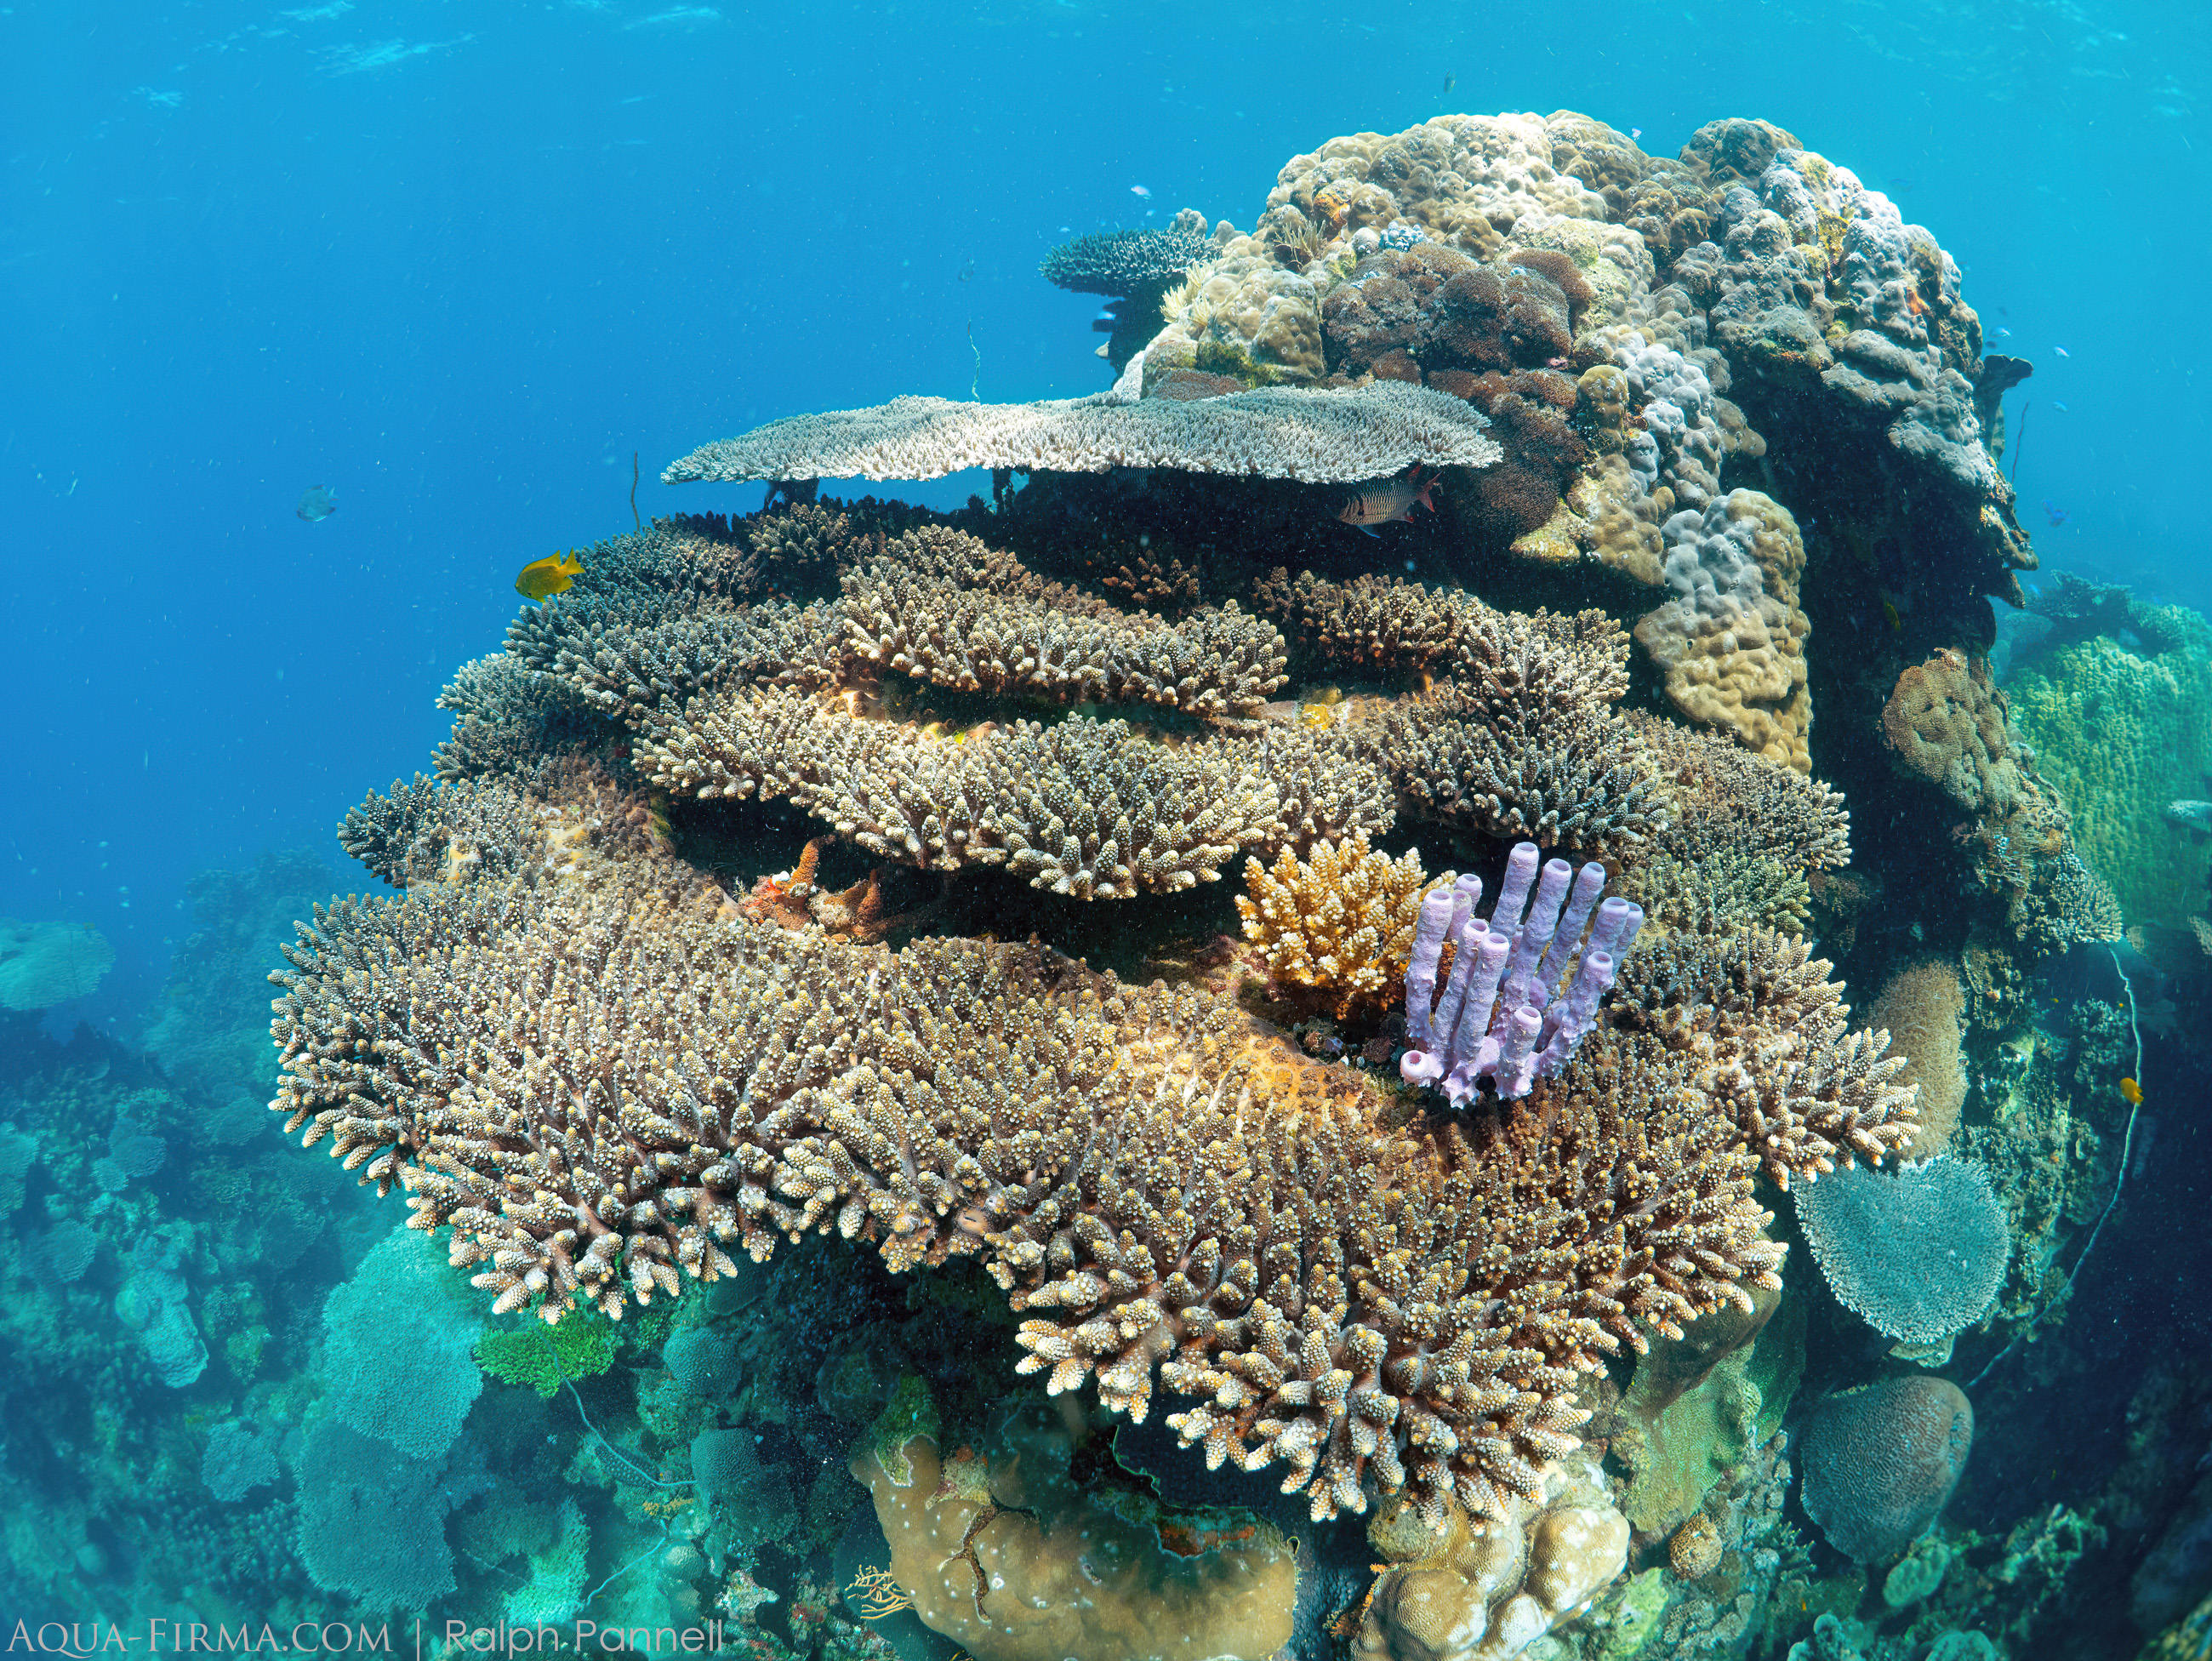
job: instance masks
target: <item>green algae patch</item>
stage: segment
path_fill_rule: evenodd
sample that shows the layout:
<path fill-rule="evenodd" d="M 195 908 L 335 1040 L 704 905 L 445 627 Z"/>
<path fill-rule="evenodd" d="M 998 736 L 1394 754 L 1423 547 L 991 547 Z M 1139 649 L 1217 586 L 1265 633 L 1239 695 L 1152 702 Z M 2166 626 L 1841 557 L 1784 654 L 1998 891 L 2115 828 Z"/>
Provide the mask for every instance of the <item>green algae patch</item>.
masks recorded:
<path fill-rule="evenodd" d="M 557 1395 L 564 1380 L 593 1377 L 608 1372 L 617 1355 L 617 1337 L 612 1325 L 574 1313 L 555 1326 L 533 1320 L 529 1328 L 512 1332 L 488 1331 L 478 1340 L 473 1354 L 480 1367 L 489 1376 L 504 1384 L 528 1386 L 546 1400 Z"/>

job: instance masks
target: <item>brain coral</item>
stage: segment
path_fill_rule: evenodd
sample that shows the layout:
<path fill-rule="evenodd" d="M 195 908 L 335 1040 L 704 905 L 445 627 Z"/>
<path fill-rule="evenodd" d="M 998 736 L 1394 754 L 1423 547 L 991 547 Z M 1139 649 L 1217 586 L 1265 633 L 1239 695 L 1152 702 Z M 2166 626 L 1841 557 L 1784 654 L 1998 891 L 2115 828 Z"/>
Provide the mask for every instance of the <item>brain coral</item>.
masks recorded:
<path fill-rule="evenodd" d="M 1833 1547 L 1861 1563 L 1874 1563 L 1900 1551 L 1923 1530 L 1942 1509 L 1964 1469 L 1974 1436 L 1974 1415 L 1968 1399 L 1956 1385 L 1941 1378 L 1917 1376 L 1894 1378 L 1830 1397 L 1814 1409 L 1802 1434 L 1803 1504 Z"/>

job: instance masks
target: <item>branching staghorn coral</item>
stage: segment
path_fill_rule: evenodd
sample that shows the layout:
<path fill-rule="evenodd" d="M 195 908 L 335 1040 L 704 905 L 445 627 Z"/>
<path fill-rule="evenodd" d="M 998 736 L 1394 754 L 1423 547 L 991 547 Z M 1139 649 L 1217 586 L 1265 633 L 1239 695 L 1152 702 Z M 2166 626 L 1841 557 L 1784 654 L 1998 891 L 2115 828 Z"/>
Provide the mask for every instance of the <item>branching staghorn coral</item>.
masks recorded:
<path fill-rule="evenodd" d="M 451 735 L 434 752 L 434 767 L 440 778 L 450 781 L 526 770 L 552 754 L 577 751 L 596 738 L 596 724 L 583 697 L 563 681 L 531 668 L 509 654 L 501 652 L 463 664 L 438 698 L 438 706 L 458 714 Z"/>
<path fill-rule="evenodd" d="M 1023 721 L 952 733 L 864 717 L 799 693 L 773 688 L 696 699 L 682 717 L 641 739 L 637 764 L 656 784 L 697 797 L 787 796 L 873 852 L 925 868 L 951 870 L 970 864 L 1000 865 L 1036 886 L 1081 898 L 1126 897 L 1218 879 L 1219 867 L 1241 852 L 1267 853 L 1361 830 L 1386 830 L 1393 813 L 1379 776 L 1302 730 L 1268 729 L 1255 739 L 1216 738 L 1174 745 L 1140 736 L 1126 723 L 1073 717 L 1046 727 Z"/>
<path fill-rule="evenodd" d="M 337 832 L 341 846 L 374 875 L 398 889 L 508 875 L 526 869 L 574 867 L 579 849 L 591 846 L 609 858 L 634 857 L 659 845 L 665 837 L 644 800 L 623 790 L 595 763 L 570 757 L 546 761 L 516 775 L 455 782 L 433 782 L 418 773 L 410 785 L 395 782 L 389 794 L 374 793 L 348 812 Z"/>
<path fill-rule="evenodd" d="M 272 1025 L 285 1071 L 276 1107 L 385 1192 L 406 1175 L 415 1227 L 453 1230 L 452 1251 L 503 1310 L 623 1309 L 816 1229 L 872 1238 L 897 1270 L 976 1255 L 1022 1314 L 1023 1366 L 1064 1391 L 1094 1376 L 1107 1405 L 1141 1418 L 1158 1382 L 1192 1403 L 1166 1421 L 1214 1464 L 1280 1465 L 1319 1518 L 1406 1487 L 1437 1522 L 1448 1495 L 1486 1516 L 1539 1489 L 1538 1468 L 1574 1445 L 1576 1375 L 1773 1280 L 1782 1249 L 1765 1239 L 1735 1096 L 1745 1057 L 1790 1053 L 1771 1089 L 1860 1110 L 1849 1147 L 1872 1156 L 1888 1101 L 1850 1065 L 1878 1052 L 1826 1024 L 1835 991 L 1785 948 L 1758 944 L 1638 984 L 1685 993 L 1616 1029 L 1602 1023 L 1558 1079 L 1539 1080 L 1528 1099 L 1458 1123 L 1396 1123 L 1362 1074 L 1313 1063 L 1213 997 L 1122 986 L 1044 950 L 933 940 L 895 953 L 732 918 L 684 865 L 647 856 L 598 881 L 552 873 L 428 886 L 390 901 L 339 901 L 303 928 Z M 1811 1136 L 1758 1146 L 1769 1164 L 1813 1169 L 1827 1145 Z"/>
<path fill-rule="evenodd" d="M 1425 876 L 1417 848 L 1395 860 L 1373 850 L 1363 833 L 1338 844 L 1322 840 L 1303 862 L 1286 847 L 1271 867 L 1248 859 L 1244 879 L 1250 896 L 1236 897 L 1244 936 L 1256 946 L 1277 982 L 1333 996 L 1335 1018 L 1343 1019 L 1355 1005 L 1387 1002 L 1399 995 L 1412 953 L 1415 926 L 1424 891 L 1455 879 L 1449 871 L 1433 879 Z"/>

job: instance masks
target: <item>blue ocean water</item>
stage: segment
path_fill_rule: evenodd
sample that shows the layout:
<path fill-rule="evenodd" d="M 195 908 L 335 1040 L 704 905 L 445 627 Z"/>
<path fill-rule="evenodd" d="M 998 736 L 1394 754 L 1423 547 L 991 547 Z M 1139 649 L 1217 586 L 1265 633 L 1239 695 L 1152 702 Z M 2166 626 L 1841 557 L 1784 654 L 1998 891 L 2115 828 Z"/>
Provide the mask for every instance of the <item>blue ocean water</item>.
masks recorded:
<path fill-rule="evenodd" d="M 2010 472 L 2042 569 L 2130 585 L 2140 598 L 2212 611 L 2202 482 L 2212 404 L 2192 313 L 2212 259 L 2212 9 L 2180 0 L 1623 0 L 1578 16 L 1541 8 L 1096 5 L 1074 0 L 768 8 L 604 0 L 498 8 L 385 0 L 88 5 L 15 0 L 0 11 L 0 500 L 8 575 L 0 615 L 15 706 L 0 823 L 0 917 L 99 930 L 117 954 L 100 987 L 37 1018 L 57 1045 L 80 1025 L 137 1052 L 189 941 L 250 983 L 267 955 L 247 904 L 189 879 L 264 866 L 270 895 L 384 891 L 339 854 L 331 829 L 367 790 L 416 773 L 452 722 L 432 702 L 459 664 L 498 648 L 523 565 L 672 513 L 752 513 L 761 486 L 660 484 L 674 456 L 776 417 L 921 393 L 1000 404 L 1103 390 L 1094 301 L 1045 283 L 1038 260 L 1074 234 L 1164 224 L 1183 206 L 1250 230 L 1279 167 L 1338 133 L 1396 131 L 1443 112 L 1581 110 L 1667 156 L 1717 117 L 1763 117 L 1860 175 L 1957 259 L 1989 349 L 2032 360 L 2034 375 L 2007 396 Z M 949 510 L 991 484 L 975 472 L 884 492 Z M 2203 1102 L 2164 1103 L 2166 1152 L 2186 1147 Z M 344 1222 L 349 1266 L 373 1237 L 367 1213 Z M 1989 1511 L 1973 1526 L 2001 1537 L 2022 1515 Z M 268 1092 L 270 1067 L 227 1092 Z M 2113 1001 L 2106 986 L 2045 998 Z"/>
<path fill-rule="evenodd" d="M 0 914 L 91 922 L 122 955 L 96 1019 L 124 1019 L 160 977 L 189 872 L 325 837 L 365 782 L 410 775 L 446 723 L 429 702 L 450 670 L 498 636 L 520 564 L 628 524 L 631 456 L 641 458 L 641 513 L 750 508 L 752 490 L 659 487 L 657 467 L 698 442 L 782 415 L 921 392 L 1006 401 L 1098 390 L 1088 302 L 1042 284 L 1035 265 L 1066 234 L 1160 222 L 1186 204 L 1249 229 L 1281 163 L 1337 132 L 1393 131 L 1444 109 L 1581 109 L 1667 153 L 1717 114 L 1768 118 L 1888 192 L 1959 260 L 1992 340 L 2038 364 L 2019 488 L 2043 557 L 2208 605 L 2191 452 L 2212 433 L 2202 373 L 2173 301 L 2208 255 L 2199 155 L 2212 26 L 2195 5 L 1623 7 L 1592 34 L 1526 10 L 1474 20 L 1449 9 L 1277 10 L 1263 23 L 1173 7 L 785 9 L 565 4 L 505 14 L 333 2 L 291 9 L 11 7 L 4 16 L 3 380 L 11 391 L 0 469 L 15 577 L 1 605 L 15 655 L 21 800 L 0 858 Z M 340 512 L 310 525 L 294 508 L 313 484 L 335 490 Z M 966 478 L 922 493 L 951 506 L 976 486 Z"/>

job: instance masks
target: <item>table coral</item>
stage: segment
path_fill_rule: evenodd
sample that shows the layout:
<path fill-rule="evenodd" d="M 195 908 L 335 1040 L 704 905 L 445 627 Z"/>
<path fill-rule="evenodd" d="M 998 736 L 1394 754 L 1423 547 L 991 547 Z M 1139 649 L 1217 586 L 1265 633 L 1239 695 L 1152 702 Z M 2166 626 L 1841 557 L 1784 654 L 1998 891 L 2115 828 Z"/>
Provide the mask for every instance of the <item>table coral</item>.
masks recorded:
<path fill-rule="evenodd" d="M 1364 836 L 1355 836 L 1340 846 L 1322 840 L 1304 861 L 1284 849 L 1272 868 L 1249 859 L 1244 870 L 1248 896 L 1236 898 L 1245 937 L 1257 946 L 1273 977 L 1291 987 L 1312 989 L 1334 999 L 1333 1013 L 1343 1019 L 1355 1003 L 1387 1001 L 1399 994 L 1413 949 L 1414 927 L 1421 897 L 1430 888 L 1453 881 L 1455 873 L 1427 878 L 1417 849 L 1395 861 L 1372 849 Z"/>
<path fill-rule="evenodd" d="M 1185 1441 L 1253 1469 L 1280 1461 L 1319 1517 L 1402 1486 L 1486 1510 L 1531 1485 L 1534 1467 L 1571 1445 L 1571 1378 L 1649 1323 L 1668 1331 L 1768 1279 L 1779 1251 L 1759 1236 L 1739 1123 L 1777 1171 L 1878 1155 L 1907 1128 L 1869 1047 L 1822 1013 L 1835 995 L 1797 954 L 1718 955 L 1709 989 L 1673 976 L 1686 1025 L 1593 1033 L 1569 1067 L 1503 1123 L 1393 1133 L 1358 1077 L 1314 1065 L 1203 998 L 1122 989 L 1038 952 L 932 941 L 896 954 L 719 918 L 679 862 L 648 858 L 618 881 L 582 873 L 422 888 L 392 902 L 340 902 L 304 935 L 276 1023 L 292 1122 L 387 1190 L 408 1168 L 417 1226 L 456 1226 L 455 1250 L 502 1309 L 623 1305 L 733 1270 L 724 1241 L 760 1255 L 816 1227 L 872 1234 L 897 1269 L 980 1252 L 1026 1320 L 1024 1366 L 1068 1390 L 1094 1374 L 1108 1404 L 1142 1415 L 1159 1380 L 1200 1402 L 1170 1418 Z M 1788 1035 L 1797 1063 L 1727 1083 L 1729 1045 Z M 1523 1217 L 1527 1232 L 1469 1283 L 1458 1238 Z M 1196 1172 L 1199 1187 L 1168 1205 L 1149 1196 L 1152 1170 Z M 1297 1215 L 1317 1232 L 1297 1256 L 1267 1238 Z M 600 1081 L 612 1066 L 630 1081 L 617 1131 Z"/>
<path fill-rule="evenodd" d="M 1171 467 L 1190 472 L 1345 483 L 1385 477 L 1415 463 L 1482 467 L 1499 455 L 1482 417 L 1462 401 L 1431 390 L 1387 382 L 1322 393 L 1264 388 L 1191 403 L 1112 394 L 1005 406 L 908 396 L 874 408 L 786 417 L 732 439 L 703 446 L 664 469 L 664 483 L 798 478 L 933 478 L 969 468 L 1103 472 L 1115 467 Z M 1318 313 L 1314 313 L 1312 352 L 1320 357 Z M 1254 326 L 1264 334 L 1272 324 L 1266 307 Z M 1283 284 L 1301 280 L 1277 273 Z"/>

